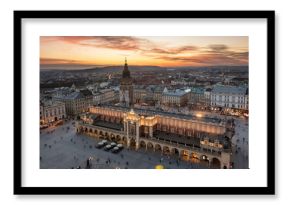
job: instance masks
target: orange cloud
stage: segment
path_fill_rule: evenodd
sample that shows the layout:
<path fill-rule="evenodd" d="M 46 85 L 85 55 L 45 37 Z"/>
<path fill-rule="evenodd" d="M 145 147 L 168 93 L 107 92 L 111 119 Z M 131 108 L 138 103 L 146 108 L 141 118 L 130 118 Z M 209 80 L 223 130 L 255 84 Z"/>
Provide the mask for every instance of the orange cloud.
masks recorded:
<path fill-rule="evenodd" d="M 49 37 L 40 37 L 41 45 L 41 54 L 40 64 L 108 64 L 112 65 L 112 62 L 118 62 L 118 56 L 130 56 L 131 62 L 135 62 L 139 65 L 143 63 L 148 65 L 148 62 L 154 65 L 189 65 L 243 65 L 248 64 L 248 45 L 244 45 L 244 48 L 236 48 L 225 43 L 220 43 L 204 45 L 196 45 L 192 43 L 185 45 L 186 42 L 179 43 L 172 40 L 172 42 L 162 44 L 157 41 L 153 37 L 148 38 L 144 37 L 120 36 L 55 36 Z M 191 37 L 194 38 L 208 38 L 206 37 Z M 170 37 L 163 37 L 166 39 L 170 39 Z M 240 37 L 236 37 L 238 42 L 239 38 Z M 156 41 L 152 42 L 152 38 Z M 98 51 L 98 55 L 94 53 Z M 44 51 L 49 50 L 49 52 Z"/>

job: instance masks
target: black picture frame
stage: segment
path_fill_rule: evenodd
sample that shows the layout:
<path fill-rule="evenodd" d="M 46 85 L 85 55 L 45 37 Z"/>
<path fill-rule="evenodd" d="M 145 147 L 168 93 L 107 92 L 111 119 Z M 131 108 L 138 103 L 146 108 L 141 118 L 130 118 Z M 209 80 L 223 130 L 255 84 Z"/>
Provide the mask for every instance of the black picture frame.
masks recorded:
<path fill-rule="evenodd" d="M 60 195 L 90 195 L 94 194 L 101 195 L 107 195 L 111 194 L 118 195 L 122 194 L 139 195 L 221 195 L 239 195 L 243 194 L 252 195 L 271 195 L 275 194 L 275 105 L 275 11 L 14 11 L 14 194 L 19 195 L 28 195 L 32 194 L 37 195 L 45 195 L 49 194 Z M 22 75 L 23 71 L 21 66 L 22 58 L 21 48 L 22 48 L 21 36 L 22 19 L 31 19 L 35 18 L 43 19 L 64 18 L 208 18 L 213 19 L 217 18 L 222 19 L 266 19 L 267 23 L 267 148 L 268 152 L 267 157 L 267 187 L 22 187 L 22 151 L 21 147 L 22 143 L 22 124 L 21 120 L 22 112 L 21 108 L 23 95 L 21 91 L 22 87 Z"/>

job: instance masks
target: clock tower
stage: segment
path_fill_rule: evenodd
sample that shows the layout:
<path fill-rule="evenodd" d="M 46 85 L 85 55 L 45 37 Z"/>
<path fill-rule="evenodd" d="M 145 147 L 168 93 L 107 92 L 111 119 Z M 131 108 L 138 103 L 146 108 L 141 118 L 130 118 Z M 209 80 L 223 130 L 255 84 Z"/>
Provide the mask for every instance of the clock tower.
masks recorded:
<path fill-rule="evenodd" d="M 124 68 L 122 74 L 122 78 L 120 84 L 120 94 L 119 92 L 120 97 L 120 101 L 121 105 L 128 107 L 132 107 L 133 105 L 133 80 L 130 75 L 130 72 L 128 68 L 127 60 L 125 57 L 125 63 Z"/>

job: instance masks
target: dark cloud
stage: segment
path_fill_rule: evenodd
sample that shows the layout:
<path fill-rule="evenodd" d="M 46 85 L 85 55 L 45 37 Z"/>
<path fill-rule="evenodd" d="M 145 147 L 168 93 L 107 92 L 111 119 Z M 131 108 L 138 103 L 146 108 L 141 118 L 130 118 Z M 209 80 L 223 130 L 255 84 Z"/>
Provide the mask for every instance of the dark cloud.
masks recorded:
<path fill-rule="evenodd" d="M 145 49 L 145 53 L 158 54 L 174 54 L 174 52 L 168 50 L 157 48 L 152 48 L 154 49 L 146 50 Z"/>
<path fill-rule="evenodd" d="M 156 54 L 177 54 L 185 52 L 194 51 L 196 51 L 198 48 L 195 46 L 184 46 L 180 47 L 167 49 L 155 48 L 149 50 L 145 50 L 145 53 Z"/>
<path fill-rule="evenodd" d="M 248 52 L 239 52 L 230 50 L 227 45 L 221 44 L 213 44 L 206 47 L 186 46 L 166 50 L 162 49 L 153 49 L 150 51 L 151 57 L 168 61 L 172 61 L 190 64 L 213 65 L 239 65 L 248 63 Z M 192 53 L 189 51 L 195 51 Z"/>
<path fill-rule="evenodd" d="M 223 44 L 211 44 L 213 45 L 209 45 L 208 47 L 210 51 L 217 52 L 223 52 L 228 49 L 228 46 L 227 46 Z"/>
<path fill-rule="evenodd" d="M 81 61 L 75 60 L 66 59 L 50 58 L 40 58 L 40 64 L 73 64 L 82 63 Z"/>
<path fill-rule="evenodd" d="M 187 63 L 209 65 L 242 65 L 247 63 L 248 62 L 248 58 L 242 57 L 234 57 L 223 54 L 204 53 L 204 54 L 197 55 L 193 56 L 159 56 L 156 58 L 171 61 L 175 61 Z M 237 53 L 234 55 L 238 55 Z"/>
<path fill-rule="evenodd" d="M 105 48 L 115 49 L 122 50 L 132 50 L 141 51 L 145 53 L 168 54 L 176 54 L 189 51 L 193 51 L 199 49 L 195 46 L 183 46 L 175 48 L 165 49 L 159 48 L 151 42 L 149 40 L 141 38 L 128 36 L 61 36 L 57 37 L 52 37 L 52 39 L 46 38 L 43 41 L 58 40 L 68 43 L 94 47 Z"/>
<path fill-rule="evenodd" d="M 195 51 L 199 49 L 198 47 L 194 46 L 183 46 L 181 47 L 176 49 L 176 52 L 180 52 L 191 51 Z"/>
<path fill-rule="evenodd" d="M 59 40 L 69 43 L 81 45 L 86 46 L 115 49 L 122 50 L 136 50 L 140 49 L 141 45 L 148 42 L 147 40 L 135 37 L 127 36 L 61 36 L 63 37 L 58 37 L 58 41 Z"/>
<path fill-rule="evenodd" d="M 250 52 L 228 52 L 228 56 L 235 58 L 244 58 L 248 59 L 249 53 Z"/>

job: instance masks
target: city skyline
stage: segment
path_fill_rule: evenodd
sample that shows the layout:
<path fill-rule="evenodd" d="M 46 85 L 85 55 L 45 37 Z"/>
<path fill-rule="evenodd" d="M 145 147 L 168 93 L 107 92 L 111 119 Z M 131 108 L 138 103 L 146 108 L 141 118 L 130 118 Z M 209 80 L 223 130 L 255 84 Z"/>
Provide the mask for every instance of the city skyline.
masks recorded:
<path fill-rule="evenodd" d="M 130 68 L 125 59 L 122 71 L 111 78 L 105 74 L 97 71 L 93 74 L 88 70 L 82 70 L 82 74 L 78 72 L 47 72 L 42 77 L 40 107 L 40 169 L 47 169 L 234 169 L 248 169 L 248 105 L 249 99 L 247 70 L 228 69 L 224 72 L 216 72 L 215 68 L 198 72 L 192 70 L 185 72 L 172 72 L 173 69 L 155 70 L 151 72 L 140 72 L 136 76 L 131 75 Z"/>
<path fill-rule="evenodd" d="M 223 65 L 228 66 L 239 65 L 248 65 L 248 37 L 244 36 L 154 36 L 146 37 L 138 36 L 40 36 L 40 65 L 53 65 L 74 66 L 78 65 L 91 66 L 100 66 L 100 67 L 121 65 L 126 56 L 129 60 L 130 65 L 143 66 L 147 65 L 154 66 L 174 67 L 183 66 L 210 66 Z"/>

